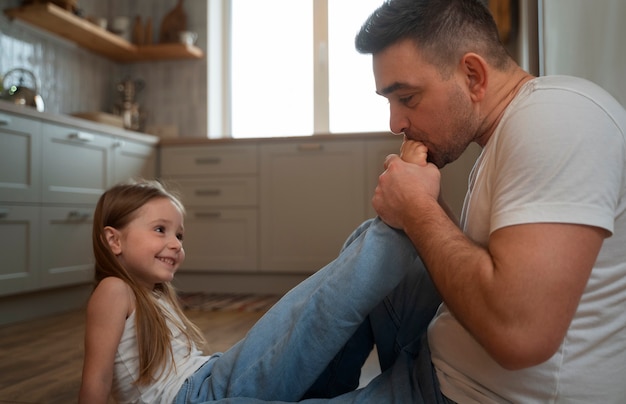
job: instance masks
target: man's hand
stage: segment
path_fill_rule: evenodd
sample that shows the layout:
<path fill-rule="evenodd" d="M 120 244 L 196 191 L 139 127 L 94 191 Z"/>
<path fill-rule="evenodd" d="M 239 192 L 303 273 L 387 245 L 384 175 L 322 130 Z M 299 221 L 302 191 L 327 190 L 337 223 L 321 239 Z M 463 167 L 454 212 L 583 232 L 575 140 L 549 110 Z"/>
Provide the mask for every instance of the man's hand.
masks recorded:
<path fill-rule="evenodd" d="M 420 205 L 419 201 L 423 202 L 426 198 L 430 202 L 437 204 L 440 188 L 440 172 L 436 166 L 427 162 L 427 148 L 423 143 L 404 139 L 400 156 L 393 154 L 387 157 L 384 164 L 385 171 L 380 175 L 378 184 L 372 202 L 374 208 L 383 221 L 394 228 L 404 229 L 406 223 L 411 221 L 411 215 L 417 214 L 415 207 Z"/>

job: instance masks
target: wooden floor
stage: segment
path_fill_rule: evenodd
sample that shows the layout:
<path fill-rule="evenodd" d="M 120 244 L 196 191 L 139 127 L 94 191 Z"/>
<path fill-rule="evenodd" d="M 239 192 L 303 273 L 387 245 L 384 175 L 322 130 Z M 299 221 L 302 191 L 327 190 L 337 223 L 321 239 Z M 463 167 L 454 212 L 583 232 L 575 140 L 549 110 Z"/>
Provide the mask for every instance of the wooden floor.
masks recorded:
<path fill-rule="evenodd" d="M 83 356 L 84 312 L 78 311 L 0 328 L 0 403 L 76 403 L 80 384 Z M 257 312 L 211 312 L 187 311 L 188 317 L 206 333 L 211 351 L 223 351 L 243 337 L 247 331 L 263 313 Z"/>
<path fill-rule="evenodd" d="M 76 402 L 80 384 L 83 355 L 84 311 L 77 311 L 28 322 L 0 327 L 0 403 L 10 403 L 67 404 Z M 186 312 L 190 319 L 205 332 L 211 352 L 224 351 L 244 336 L 247 331 L 261 316 L 263 312 L 240 312 L 234 311 L 222 312 L 190 311 Z M 378 373 L 378 366 L 372 356 L 366 365 L 362 379 L 363 384 Z"/>

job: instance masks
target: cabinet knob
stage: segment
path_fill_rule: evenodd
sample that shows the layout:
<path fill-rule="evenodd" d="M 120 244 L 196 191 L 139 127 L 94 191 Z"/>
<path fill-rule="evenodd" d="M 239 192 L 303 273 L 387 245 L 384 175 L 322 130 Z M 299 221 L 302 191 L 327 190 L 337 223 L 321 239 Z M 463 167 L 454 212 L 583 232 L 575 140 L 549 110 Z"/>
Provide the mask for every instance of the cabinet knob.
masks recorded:
<path fill-rule="evenodd" d="M 4 219 L 8 217 L 9 213 L 9 210 L 7 209 L 0 209 L 0 219 Z"/>
<path fill-rule="evenodd" d="M 7 116 L 1 115 L 0 116 L 0 125 L 9 125 L 11 122 L 11 118 Z"/>

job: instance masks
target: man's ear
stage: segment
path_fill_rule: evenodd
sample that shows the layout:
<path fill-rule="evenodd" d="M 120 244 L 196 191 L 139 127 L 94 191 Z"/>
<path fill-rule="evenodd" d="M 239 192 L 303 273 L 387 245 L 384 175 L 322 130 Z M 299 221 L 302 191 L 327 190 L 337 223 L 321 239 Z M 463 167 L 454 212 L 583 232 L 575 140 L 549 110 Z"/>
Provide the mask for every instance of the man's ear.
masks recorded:
<path fill-rule="evenodd" d="M 487 89 L 488 79 L 488 70 L 486 61 L 479 55 L 470 51 L 464 55 L 461 60 L 460 67 L 464 76 L 466 77 L 467 87 L 473 101 L 478 102 L 482 100 Z"/>
<path fill-rule="evenodd" d="M 118 255 L 122 253 L 122 249 L 120 237 L 120 232 L 116 229 L 107 225 L 104 229 L 104 235 L 105 239 L 114 255 Z"/>

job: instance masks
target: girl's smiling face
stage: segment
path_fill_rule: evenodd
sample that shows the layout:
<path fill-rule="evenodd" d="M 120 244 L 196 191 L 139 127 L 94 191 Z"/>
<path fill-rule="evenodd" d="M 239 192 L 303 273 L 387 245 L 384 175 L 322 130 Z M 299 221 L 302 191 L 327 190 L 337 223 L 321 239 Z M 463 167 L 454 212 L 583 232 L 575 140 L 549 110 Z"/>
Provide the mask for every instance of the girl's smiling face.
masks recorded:
<path fill-rule="evenodd" d="M 174 274 L 185 258 L 184 250 L 182 245 L 184 229 L 183 214 L 169 198 L 156 198 L 149 201 L 135 212 L 134 217 L 123 229 L 105 228 L 105 232 L 109 246 L 120 262 L 135 279 L 151 291 L 157 283 L 172 281 Z"/>

